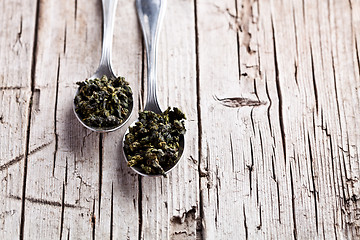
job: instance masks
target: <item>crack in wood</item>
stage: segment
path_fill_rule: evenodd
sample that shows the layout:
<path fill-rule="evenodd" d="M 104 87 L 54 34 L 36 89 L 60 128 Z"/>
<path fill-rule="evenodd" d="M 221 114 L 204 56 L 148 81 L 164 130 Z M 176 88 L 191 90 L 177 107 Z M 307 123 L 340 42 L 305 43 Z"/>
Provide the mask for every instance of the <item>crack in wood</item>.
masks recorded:
<path fill-rule="evenodd" d="M 355 50 L 356 54 L 356 57 L 358 69 L 358 73 L 360 74 L 360 64 L 359 51 L 357 41 L 356 35 L 355 37 L 355 48 L 356 52 Z"/>
<path fill-rule="evenodd" d="M 5 170 L 9 168 L 11 166 L 19 162 L 23 159 L 25 155 L 24 154 L 20 154 L 20 155 L 12 159 L 6 163 L 0 166 L 0 172 Z M 38 152 L 52 143 L 54 141 L 50 141 L 50 142 L 44 144 L 30 151 L 31 152 L 27 155 L 29 156 Z"/>
<path fill-rule="evenodd" d="M 311 167 L 310 169 L 311 171 L 312 185 L 313 189 L 312 193 L 314 198 L 314 206 L 316 225 L 316 230 L 318 234 L 319 225 L 318 216 L 317 198 L 317 192 L 315 183 L 314 166 L 314 159 L 313 157 L 311 143 L 309 133 L 308 135 L 308 139 L 309 155 Z"/>
<path fill-rule="evenodd" d="M 139 175 L 138 178 L 138 212 L 138 240 L 141 240 L 142 238 L 142 232 L 143 218 L 142 213 L 143 215 L 142 206 L 143 201 L 142 198 L 142 176 Z"/>
<path fill-rule="evenodd" d="M 21 14 L 20 19 L 20 23 L 19 30 L 17 34 L 17 42 L 18 40 L 21 44 L 21 40 L 23 28 L 23 17 Z"/>
<path fill-rule="evenodd" d="M 64 182 L 65 180 L 65 185 L 67 185 L 68 181 L 68 160 L 66 156 L 65 174 L 65 177 Z"/>
<path fill-rule="evenodd" d="M 294 70 L 295 68 L 294 78 L 297 86 L 299 87 L 298 82 L 298 66 L 296 60 L 294 62 Z"/>
<path fill-rule="evenodd" d="M 278 215 L 280 225 L 282 223 L 281 220 L 281 207 L 280 194 L 279 181 L 276 181 L 277 193 L 277 198 L 278 202 L 277 200 L 278 208 Z"/>
<path fill-rule="evenodd" d="M 66 50 L 67 40 L 67 24 L 65 21 L 64 33 L 63 48 L 63 54 L 66 54 Z"/>
<path fill-rule="evenodd" d="M 77 16 L 78 6 L 78 0 L 75 0 L 74 3 L 74 21 L 76 25 Z"/>
<path fill-rule="evenodd" d="M 0 172 L 5 170 L 9 168 L 11 166 L 17 163 L 23 159 L 24 158 L 24 154 L 20 154 L 20 155 L 11 160 L 4 164 L 0 166 Z"/>
<path fill-rule="evenodd" d="M 275 167 L 274 162 L 274 156 L 273 155 L 271 156 L 272 160 L 272 179 L 276 182 L 277 182 L 276 175 Z"/>
<path fill-rule="evenodd" d="M 113 183 L 112 181 L 111 188 L 111 197 L 110 204 L 111 202 L 110 211 L 110 240 L 114 239 L 113 238 L 113 222 L 114 214 L 113 199 L 114 192 L 113 189 Z"/>
<path fill-rule="evenodd" d="M 312 111 L 312 124 L 313 124 L 312 128 L 313 132 L 313 136 L 316 143 L 316 135 L 317 137 L 316 130 L 316 126 L 315 122 L 316 116 L 314 115 L 318 114 L 314 112 L 316 111 Z"/>
<path fill-rule="evenodd" d="M 251 197 L 252 194 L 252 173 L 254 169 L 254 158 L 253 147 L 251 139 L 250 140 L 250 151 L 251 161 L 251 165 L 248 165 L 246 166 L 249 172 L 249 193 Z"/>
<path fill-rule="evenodd" d="M 347 141 L 347 145 L 348 159 L 349 171 L 347 171 L 346 172 L 347 175 L 347 172 L 349 172 L 350 175 L 352 175 L 352 171 L 351 160 L 352 156 L 351 158 L 350 143 L 349 134 L 348 132 L 346 133 L 347 137 L 346 135 L 347 139 L 346 137 Z M 348 177 L 345 178 L 348 179 Z"/>
<path fill-rule="evenodd" d="M 62 200 L 61 205 L 61 210 L 60 227 L 60 235 L 59 239 L 62 240 L 63 230 L 64 220 L 65 204 L 65 182 L 63 182 Z"/>
<path fill-rule="evenodd" d="M 258 130 L 260 142 L 261 152 L 262 160 L 265 161 L 264 149 L 263 145 L 263 141 L 261 132 L 260 127 Z"/>
<path fill-rule="evenodd" d="M 27 89 L 27 87 L 17 86 L 0 86 L 0 90 L 2 91 L 7 90 L 16 90 Z"/>
<path fill-rule="evenodd" d="M 219 175 L 219 170 L 217 164 L 216 166 L 216 182 L 215 186 L 216 200 L 216 205 L 215 210 L 216 208 L 215 215 L 215 222 L 217 229 L 218 227 L 218 217 L 220 213 L 220 197 L 219 188 L 221 188 L 221 183 Z"/>
<path fill-rule="evenodd" d="M 341 177 L 341 181 L 343 193 L 343 203 L 345 203 L 345 200 L 348 198 L 349 194 L 349 190 L 347 185 L 346 182 L 345 183 L 344 182 L 344 177 L 346 181 L 347 177 L 346 175 L 346 171 L 345 154 L 344 152 L 341 152 L 342 159 L 341 160 L 343 161 L 340 161 L 340 167 L 341 173 L 344 172 L 343 173 Z M 343 172 L 341 166 L 343 165 Z"/>
<path fill-rule="evenodd" d="M 223 106 L 231 108 L 238 108 L 247 106 L 251 107 L 255 107 L 266 104 L 266 102 L 261 101 L 257 100 L 253 100 L 248 98 L 239 97 L 227 98 L 223 98 L 221 99 L 214 95 L 214 99 L 222 104 Z"/>
<path fill-rule="evenodd" d="M 334 187 L 335 185 L 335 168 L 336 164 L 335 161 L 336 160 L 334 156 L 333 145 L 332 141 L 332 137 L 330 135 L 329 137 L 329 144 L 330 150 L 331 162 L 332 172 L 332 176 L 334 183 Z M 335 189 L 335 195 L 336 193 L 336 187 Z"/>
<path fill-rule="evenodd" d="M 283 105 L 282 100 L 283 102 L 280 83 L 279 74 L 278 62 L 277 57 L 277 52 L 275 36 L 275 30 L 272 16 L 271 18 L 271 22 L 273 38 L 273 46 L 274 56 L 275 76 L 276 87 L 277 91 L 278 97 L 279 104 L 278 102 L 279 112 L 279 122 L 281 134 L 282 143 L 284 158 L 285 163 L 286 161 L 287 156 L 286 153 L 286 138 L 284 125 L 283 118 Z"/>
<path fill-rule="evenodd" d="M 231 153 L 231 157 L 232 165 L 231 163 L 232 168 L 232 172 L 234 172 L 235 168 L 234 152 L 233 147 L 233 145 L 232 136 L 230 132 L 230 145 Z"/>
<path fill-rule="evenodd" d="M 240 48 L 240 35 L 239 31 L 236 31 L 236 35 L 237 41 L 236 40 L 237 46 L 237 54 L 238 66 L 239 82 L 241 79 L 242 74 L 241 71 L 241 65 Z M 237 20 L 239 16 L 238 3 L 237 5 L 237 0 L 235 0 L 235 2 L 236 18 Z"/>
<path fill-rule="evenodd" d="M 243 214 L 244 222 L 243 220 L 245 232 L 245 238 L 248 239 L 248 232 L 247 219 L 245 209 L 245 204 L 243 204 Z"/>
<path fill-rule="evenodd" d="M 256 174 L 256 186 L 255 184 L 256 188 L 256 203 L 258 207 L 259 205 L 259 191 L 258 176 L 259 178 L 257 171 Z"/>
<path fill-rule="evenodd" d="M 35 90 L 35 77 L 36 65 L 37 61 L 36 60 L 37 48 L 38 32 L 40 5 L 40 0 L 36 0 L 36 4 L 34 28 L 33 44 L 32 49 L 31 74 L 31 93 L 29 101 L 28 110 L 27 126 L 26 137 L 26 143 L 24 157 L 23 177 L 22 192 L 21 214 L 20 225 L 19 240 L 23 240 L 24 236 L 25 212 L 25 202 L 26 190 L 27 170 L 27 166 L 29 154 L 30 142 L 30 136 L 31 122 L 33 106 L 33 101 Z"/>
<path fill-rule="evenodd" d="M 296 208 L 295 201 L 294 183 L 292 171 L 292 166 L 290 161 L 290 177 L 291 195 L 292 212 L 293 228 L 293 236 L 295 240 L 297 239 L 297 226 L 296 217 L 296 213 L 295 206 Z"/>
<path fill-rule="evenodd" d="M 201 181 L 201 176 L 203 171 L 201 170 L 202 160 L 202 123 L 201 112 L 200 89 L 200 71 L 199 48 L 199 42 L 198 19 L 198 13 L 197 4 L 198 4 L 197 0 L 194 0 L 194 23 L 195 29 L 194 27 L 195 37 L 195 58 L 196 80 L 196 104 L 198 128 L 198 162 L 199 186 L 198 184 L 199 192 L 199 213 L 196 230 L 197 238 L 198 240 L 204 239 L 203 231 L 204 227 L 203 225 L 204 211 L 204 198 Z"/>
<path fill-rule="evenodd" d="M 319 108 L 318 97 L 318 92 L 316 83 L 315 70 L 313 55 L 313 52 L 311 42 L 310 44 L 310 56 L 311 62 L 312 76 L 312 80 L 314 92 L 314 94 L 316 105 L 316 111 L 317 113 Z"/>
<path fill-rule="evenodd" d="M 262 213 L 261 209 L 262 211 L 261 206 L 260 204 L 259 209 L 259 221 L 260 221 L 259 225 L 256 226 L 256 227 L 257 230 L 261 230 L 262 226 L 262 216 L 261 211 Z"/>
<path fill-rule="evenodd" d="M 98 201 L 99 205 L 98 210 L 98 219 L 100 223 L 101 204 L 102 196 L 102 181 L 103 163 L 103 133 L 100 133 L 99 136 L 99 170 L 98 183 L 99 187 L 98 192 Z"/>
<path fill-rule="evenodd" d="M 53 173 L 52 171 L 53 176 L 55 176 L 55 172 L 56 162 L 58 147 L 58 142 L 57 123 L 57 119 L 58 101 L 59 83 L 60 65 L 60 56 L 58 56 L 57 71 L 56 86 L 55 93 L 55 97 L 54 116 L 54 129 L 55 143 L 55 147 L 53 155 Z"/>
<path fill-rule="evenodd" d="M 260 79 L 261 80 L 262 80 L 262 76 L 263 76 L 261 68 L 262 64 L 261 63 L 261 57 L 259 47 L 259 43 L 257 43 L 257 56 L 258 62 L 257 67 L 258 71 L 258 75 Z M 259 99 L 258 95 L 257 98 Z"/>
<path fill-rule="evenodd" d="M 261 101 L 259 99 L 257 87 L 256 83 L 256 79 L 254 77 L 253 81 L 254 87 L 254 93 L 258 101 Z"/>
<path fill-rule="evenodd" d="M 269 126 L 270 134 L 274 139 L 272 128 L 271 117 L 270 110 L 272 106 L 272 101 L 270 97 L 268 86 L 267 76 L 265 76 L 265 91 L 267 95 L 268 101 L 269 99 L 269 104 L 267 110 L 267 117 Z"/>
<path fill-rule="evenodd" d="M 11 194 L 6 197 L 8 197 L 15 200 L 20 200 L 25 201 L 25 200 L 31 203 L 33 203 L 43 205 L 58 207 L 62 207 L 62 203 L 60 202 L 45 199 L 37 198 L 27 197 L 24 199 L 22 199 L 20 196 L 12 195 Z M 76 209 L 84 209 L 86 208 L 78 205 L 66 203 L 64 203 L 64 207 Z"/>
<path fill-rule="evenodd" d="M 335 211 L 335 209 L 333 209 L 333 229 L 335 237 L 336 240 L 339 238 L 337 238 L 337 234 L 336 225 L 337 227 L 336 219 L 335 214 L 336 216 Z"/>
<path fill-rule="evenodd" d="M 138 102 L 139 100 L 138 106 L 139 110 L 141 110 L 145 107 L 143 102 L 145 98 L 145 75 L 146 57 L 146 53 L 145 44 L 144 40 L 142 41 L 141 42 L 141 50 L 142 48 L 141 55 L 142 53 L 141 58 L 142 59 L 141 64 L 141 72 L 140 85 L 139 89 L 140 93 L 138 95 Z M 143 238 L 143 197 L 142 180 L 142 176 L 138 175 L 137 180 L 138 178 L 138 190 L 137 197 L 138 203 L 137 201 L 138 217 L 138 237 L 137 235 L 138 240 L 142 240 Z M 134 210 L 135 208 L 135 199 L 133 200 L 134 204 Z"/>
<path fill-rule="evenodd" d="M 20 18 L 19 29 L 16 36 L 16 39 L 12 47 L 13 51 L 17 53 L 18 56 L 19 53 L 19 49 L 23 47 L 22 41 L 21 40 L 23 28 L 23 17 L 21 14 Z"/>
<path fill-rule="evenodd" d="M 95 208 L 95 198 L 93 201 L 93 209 L 91 215 L 91 222 L 92 234 L 92 238 L 90 239 L 95 240 L 96 232 L 96 223 Z"/>
<path fill-rule="evenodd" d="M 252 108 L 250 112 L 250 118 L 253 134 L 255 137 L 255 124 L 253 116 L 253 112 L 254 108 Z"/>

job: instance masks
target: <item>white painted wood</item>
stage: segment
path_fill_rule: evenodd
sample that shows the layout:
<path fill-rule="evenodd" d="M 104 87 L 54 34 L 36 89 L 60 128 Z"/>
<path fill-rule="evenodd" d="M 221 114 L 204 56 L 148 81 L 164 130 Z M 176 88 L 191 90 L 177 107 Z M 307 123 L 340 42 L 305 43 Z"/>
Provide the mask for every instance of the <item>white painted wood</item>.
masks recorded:
<path fill-rule="evenodd" d="M 30 91 L 22 90 L 2 90 L 0 93 L 1 108 L 0 141 L 0 147 L 1 151 L 0 156 L 0 213 L 0 239 L 10 239 L 9 236 L 18 236 L 20 233 L 21 214 L 22 204 L 21 200 L 22 192 L 22 184 L 26 144 L 26 132 L 27 123 L 26 119 L 28 118 L 28 104 L 30 97 Z"/>
<path fill-rule="evenodd" d="M 99 58 L 101 34 L 101 13 L 99 4 L 89 4 L 82 1 L 63 3 L 55 1 L 40 1 L 36 56 L 35 85 L 30 132 L 30 146 L 50 144 L 36 155 L 32 155 L 29 159 L 27 173 L 25 224 L 24 239 L 49 238 L 60 238 L 64 239 L 68 237 L 77 239 L 85 237 L 91 238 L 94 228 L 92 224 L 98 207 L 99 161 L 99 136 L 84 129 L 77 121 L 72 111 L 72 103 L 76 88 L 75 81 L 81 81 L 94 71 Z"/>
<path fill-rule="evenodd" d="M 117 9 L 114 33 L 113 46 L 113 71 L 117 74 L 125 77 L 131 86 L 135 97 L 134 101 L 134 112 L 130 119 L 123 129 L 112 133 L 104 134 L 103 141 L 102 179 L 101 204 L 101 219 L 97 221 L 96 232 L 96 239 L 102 239 L 110 236 L 114 239 L 138 239 L 139 228 L 138 224 L 139 215 L 138 200 L 139 190 L 138 177 L 127 165 L 122 155 L 121 142 L 125 131 L 129 124 L 136 120 L 139 101 L 138 97 L 141 93 L 141 83 L 143 54 L 141 34 L 133 1 L 119 1 Z"/>
<path fill-rule="evenodd" d="M 12 236 L 19 236 L 21 231 L 22 203 L 24 168 L 25 159 L 30 155 L 35 153 L 36 149 L 29 149 L 27 145 L 27 132 L 29 112 L 29 104 L 31 96 L 31 78 L 35 23 L 36 15 L 35 17 L 36 2 L 32 1 L 13 1 L 7 2 L 3 1 L 0 5 L 1 12 L 0 29 L 0 108 L 0 207 L 0 239 L 12 239 Z"/>
<path fill-rule="evenodd" d="M 198 156 L 198 128 L 196 80 L 195 10 L 193 1 L 168 1 L 158 47 L 158 95 L 160 107 L 165 111 L 168 106 L 178 107 L 184 111 L 187 117 L 186 125 L 187 131 L 185 142 L 186 147 L 179 165 L 165 178 L 141 178 L 142 208 L 142 218 L 141 239 L 194 239 L 197 235 L 196 231 L 197 223 L 200 214 L 199 207 Z"/>
<path fill-rule="evenodd" d="M 72 1 L 41 0 L 37 1 L 3 1 L 0 5 L 2 14 L 0 24 L 0 196 L 0 239 L 275 239 L 358 239 L 360 235 L 359 130 L 360 104 L 360 2 L 356 0 L 343 1 L 301 0 L 286 1 L 232 0 L 169 0 L 160 38 L 158 62 L 158 94 L 161 107 L 178 106 L 187 114 L 186 148 L 181 163 L 165 178 L 140 178 L 127 167 L 121 153 L 121 141 L 125 130 L 143 107 L 146 90 L 145 58 L 141 33 L 133 1 L 119 0 L 114 31 L 113 66 L 115 73 L 125 77 L 131 84 L 135 98 L 135 112 L 124 129 L 102 135 L 90 132 L 80 125 L 73 114 L 72 103 L 76 88 L 75 82 L 90 76 L 98 65 L 101 47 L 101 1 L 76 0 Z"/>
<path fill-rule="evenodd" d="M 204 1 L 198 1 L 198 9 L 200 84 L 200 101 L 202 132 L 201 138 L 202 168 L 204 172 L 201 188 L 204 211 L 204 236 L 210 240 L 226 236 L 230 239 L 241 238 L 302 238 L 344 238 L 355 239 L 359 236 L 358 210 L 359 174 L 357 117 L 358 87 L 358 70 L 355 39 L 356 34 L 352 26 L 351 9 L 358 7 L 358 3 L 341 1 L 238 1 L 235 7 L 231 1 L 217 1 L 213 4 L 208 4 Z M 267 103 L 256 107 L 244 107 L 244 97 Z M 240 77 L 232 70 L 238 60 L 240 68 Z M 209 131 L 208 129 L 218 129 L 222 123 L 222 132 Z M 233 55 L 237 42 L 239 56 Z M 217 79 L 225 79 L 226 84 L 220 85 Z M 229 169 L 231 159 L 235 159 L 233 167 Z M 218 103 L 210 95 L 217 95 Z M 228 144 L 223 144 L 228 137 Z"/>

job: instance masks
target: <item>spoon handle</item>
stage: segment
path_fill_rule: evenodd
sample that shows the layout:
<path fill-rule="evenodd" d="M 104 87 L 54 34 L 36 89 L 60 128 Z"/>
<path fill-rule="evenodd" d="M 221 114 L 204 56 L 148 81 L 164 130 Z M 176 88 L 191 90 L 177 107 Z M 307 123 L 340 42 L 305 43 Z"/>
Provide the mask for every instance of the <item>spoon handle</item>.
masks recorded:
<path fill-rule="evenodd" d="M 100 62 L 100 66 L 107 66 L 111 72 L 112 73 L 111 65 L 112 47 L 113 33 L 115 16 L 116 8 L 118 0 L 102 0 L 103 18 L 103 33 L 102 50 Z"/>
<path fill-rule="evenodd" d="M 166 4 L 167 0 L 136 0 L 136 7 L 138 15 L 142 29 L 147 55 L 147 99 L 145 107 L 145 110 L 150 110 L 161 114 L 160 108 L 158 104 L 156 90 L 156 73 L 157 67 L 156 63 L 157 47 L 158 39 L 160 28 L 166 8 Z"/>

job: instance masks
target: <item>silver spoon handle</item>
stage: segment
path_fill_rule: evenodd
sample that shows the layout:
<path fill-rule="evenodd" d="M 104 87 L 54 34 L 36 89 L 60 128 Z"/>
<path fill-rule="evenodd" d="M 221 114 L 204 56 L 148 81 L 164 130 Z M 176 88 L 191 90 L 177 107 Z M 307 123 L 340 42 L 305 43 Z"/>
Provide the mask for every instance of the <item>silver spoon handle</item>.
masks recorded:
<path fill-rule="evenodd" d="M 156 63 L 157 47 L 159 33 L 164 14 L 166 8 L 166 4 L 167 0 L 136 0 L 136 7 L 143 33 L 144 40 L 147 53 L 147 99 L 145 107 L 146 110 L 151 110 L 153 111 L 157 109 L 160 111 L 158 104 L 156 90 L 156 73 L 157 67 Z"/>
<path fill-rule="evenodd" d="M 115 15 L 117 3 L 118 0 L 102 0 L 103 16 L 103 32 L 102 51 L 100 65 L 104 65 L 109 67 L 110 71 L 111 69 L 110 65 L 111 67 L 112 46 L 113 34 Z"/>

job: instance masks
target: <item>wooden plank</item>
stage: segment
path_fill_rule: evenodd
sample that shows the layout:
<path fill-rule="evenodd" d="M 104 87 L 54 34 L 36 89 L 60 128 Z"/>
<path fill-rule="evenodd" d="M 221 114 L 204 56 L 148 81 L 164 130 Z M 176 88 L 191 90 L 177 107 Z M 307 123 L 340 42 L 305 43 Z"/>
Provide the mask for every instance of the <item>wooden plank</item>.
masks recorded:
<path fill-rule="evenodd" d="M 185 140 L 186 147 L 181 162 L 166 178 L 147 178 L 141 177 L 141 202 L 142 210 L 140 239 L 194 239 L 198 235 L 196 231 L 197 223 L 200 213 L 198 185 L 198 152 L 197 117 L 196 68 L 194 3 L 190 1 L 168 1 L 164 21 L 160 35 L 158 62 L 158 91 L 159 103 L 163 110 L 169 106 L 182 108 L 188 119 L 186 123 L 187 132 Z"/>
<path fill-rule="evenodd" d="M 355 239 L 360 237 L 359 204 L 358 197 L 360 193 L 359 180 L 360 176 L 359 161 L 359 148 L 360 140 L 358 136 L 360 132 L 358 118 L 360 111 L 358 107 L 360 101 L 359 96 L 359 63 L 358 58 L 354 60 L 354 53 L 358 53 L 355 43 L 355 36 L 359 36 L 359 29 L 354 28 L 356 25 L 352 18 L 352 6 L 359 9 L 359 3 L 358 1 L 353 4 L 349 1 L 347 2 L 337 1 L 328 5 L 330 14 L 329 18 L 331 29 L 331 50 L 333 62 L 334 83 L 336 92 L 337 116 L 340 122 L 338 129 L 338 138 L 334 147 L 338 153 L 338 160 L 339 168 L 337 176 L 339 184 L 338 207 L 335 212 L 342 217 L 336 221 L 341 226 L 342 236 Z"/>
<path fill-rule="evenodd" d="M 115 73 L 125 77 L 129 82 L 134 94 L 134 111 L 128 123 L 121 129 L 112 133 L 104 134 L 102 147 L 103 149 L 102 166 L 101 207 L 98 215 L 96 230 L 97 239 L 103 239 L 106 235 L 113 239 L 138 239 L 139 229 L 138 223 L 139 215 L 139 207 L 138 198 L 139 193 L 138 176 L 128 167 L 122 154 L 122 143 L 123 135 L 129 124 L 136 120 L 141 93 L 142 80 L 143 60 L 142 38 L 133 1 L 119 1 L 116 16 L 113 44 L 113 69 Z"/>
<path fill-rule="evenodd" d="M 15 1 L 7 2 L 3 1 L 0 7 L 2 11 L 0 26 L 2 30 L 0 34 L 1 41 L 0 46 L 2 63 L 0 67 L 0 84 L 1 88 L 15 89 L 24 88 L 29 88 L 31 83 L 31 72 L 33 53 L 33 47 L 35 26 L 36 10 L 36 1 Z"/>
<path fill-rule="evenodd" d="M 28 136 L 27 130 L 29 121 L 29 106 L 31 95 L 31 80 L 33 53 L 33 49 L 36 12 L 36 1 L 13 1 L 5 3 L 5 0 L 0 6 L 1 13 L 0 30 L 0 100 L 1 104 L 0 113 L 0 201 L 0 239 L 9 239 L 9 237 L 19 237 L 21 232 L 22 214 L 22 203 L 24 168 L 24 164 L 28 156 L 35 153 L 37 149 L 29 149 L 27 140 Z"/>
<path fill-rule="evenodd" d="M 22 191 L 22 181 L 23 177 L 24 161 L 26 154 L 26 128 L 27 122 L 21 119 L 28 119 L 28 105 L 30 97 L 30 91 L 18 90 L 2 90 L 0 93 L 0 100 L 2 104 L 1 114 L 0 135 L 0 147 L 1 151 L 0 156 L 0 185 L 1 189 L 0 196 L 1 201 L 0 206 L 0 238 L 5 240 L 9 236 L 19 236 L 20 232 L 22 201 L 21 203 Z"/>
<path fill-rule="evenodd" d="M 201 170 L 204 176 L 201 180 L 201 198 L 204 209 L 204 236 L 210 238 L 273 238 L 358 238 L 358 208 L 356 198 L 359 190 L 358 183 L 359 174 L 357 117 L 360 111 L 353 104 L 358 105 L 358 83 L 356 45 L 356 28 L 352 26 L 352 9 L 357 6 L 354 2 L 334 1 L 329 5 L 324 1 L 237 1 L 235 7 L 232 1 L 218 1 L 212 4 L 197 0 L 199 39 L 201 134 Z M 218 129 L 221 124 L 221 131 L 208 131 L 208 129 Z M 220 84 L 218 79 L 225 79 L 226 84 Z M 219 103 L 210 98 L 214 94 Z M 227 140 L 229 145 L 221 144 Z"/>
<path fill-rule="evenodd" d="M 215 239 L 225 236 L 229 239 L 246 238 L 283 238 L 292 234 L 291 201 L 282 194 L 289 191 L 284 170 L 284 154 L 279 121 L 279 103 L 275 79 L 271 17 L 269 3 L 265 2 L 261 5 L 253 1 L 217 1 L 212 4 L 202 1 L 197 1 L 197 12 L 199 39 L 200 93 L 201 125 L 201 198 L 204 209 L 204 238 Z"/>
<path fill-rule="evenodd" d="M 101 44 L 101 2 L 89 4 L 84 1 L 76 1 L 72 4 L 64 4 L 53 1 L 41 2 L 38 44 L 36 86 L 39 90 L 38 108 L 34 110 L 34 120 L 31 130 L 31 141 L 36 142 L 48 142 L 49 147 L 33 158 L 28 170 L 27 213 L 33 213 L 26 216 L 25 235 L 30 238 L 41 238 L 45 236 L 51 238 L 96 238 L 111 237 L 117 239 L 122 238 L 124 231 L 130 239 L 138 236 L 138 227 L 133 220 L 138 218 L 137 187 L 137 177 L 129 174 L 129 170 L 120 156 L 121 131 L 102 135 L 91 132 L 82 127 L 73 114 L 72 103 L 76 88 L 75 83 L 91 75 L 95 70 L 99 61 Z M 128 3 L 118 7 L 114 40 L 114 70 L 127 78 L 133 86 L 139 86 L 142 66 L 142 47 L 139 33 L 133 33 L 137 21 L 132 4 Z M 138 87 L 132 88 L 136 95 Z"/>
<path fill-rule="evenodd" d="M 27 177 L 25 224 L 24 235 L 26 239 L 41 238 L 64 238 L 68 236 L 74 238 L 91 237 L 93 233 L 94 205 L 98 206 L 96 200 L 98 193 L 99 147 L 98 136 L 84 129 L 77 121 L 72 111 L 72 103 L 76 87 L 74 82 L 82 80 L 93 72 L 99 59 L 101 32 L 101 10 L 99 3 L 93 4 L 86 4 L 81 1 L 65 4 L 54 1 L 40 1 L 36 59 L 35 84 L 36 96 L 32 110 L 32 120 L 30 128 L 30 146 L 39 144 L 48 146 L 29 158 Z M 71 231 L 72 226 L 76 229 Z"/>

